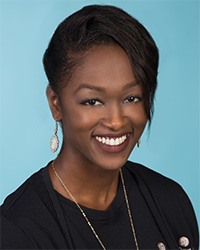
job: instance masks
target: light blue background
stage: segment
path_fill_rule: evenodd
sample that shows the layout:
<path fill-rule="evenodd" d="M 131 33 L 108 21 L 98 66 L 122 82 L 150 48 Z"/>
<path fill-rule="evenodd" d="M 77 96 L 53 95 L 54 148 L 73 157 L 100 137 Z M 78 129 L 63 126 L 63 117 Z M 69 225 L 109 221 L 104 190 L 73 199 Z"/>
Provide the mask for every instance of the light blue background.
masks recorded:
<path fill-rule="evenodd" d="M 45 90 L 47 82 L 42 65 L 42 56 L 53 33 L 58 24 L 68 15 L 85 5 L 92 4 L 111 4 L 122 8 L 137 18 L 150 32 L 156 41 L 160 51 L 159 84 L 155 104 L 155 114 L 150 133 L 146 132 L 143 136 L 141 147 L 134 149 L 130 159 L 141 163 L 175 180 L 181 184 L 191 199 L 198 217 L 200 220 L 200 206 L 199 137 L 199 13 L 199 1 L 146 1 L 122 0 L 116 1 L 112 0 L 90 1 L 47 0 L 41 1 L 11 1 L 1 1 L 1 53 L 0 57 L 1 67 L 1 136 L 0 140 L 1 164 L 1 190 L 0 203 L 2 203 L 5 197 L 14 190 L 29 176 L 55 157 L 49 150 L 49 141 L 54 129 L 54 124 L 46 101 Z"/>

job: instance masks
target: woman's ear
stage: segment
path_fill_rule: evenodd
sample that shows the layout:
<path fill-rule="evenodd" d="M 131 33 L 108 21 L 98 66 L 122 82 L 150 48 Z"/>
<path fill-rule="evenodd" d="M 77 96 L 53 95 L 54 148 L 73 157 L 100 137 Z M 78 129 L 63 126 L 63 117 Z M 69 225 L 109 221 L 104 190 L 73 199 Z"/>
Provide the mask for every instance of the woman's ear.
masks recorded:
<path fill-rule="evenodd" d="M 51 112 L 53 117 L 56 121 L 60 121 L 62 118 L 62 114 L 61 110 L 60 103 L 58 95 L 54 92 L 50 85 L 48 85 L 46 89 L 46 94 L 48 101 Z"/>

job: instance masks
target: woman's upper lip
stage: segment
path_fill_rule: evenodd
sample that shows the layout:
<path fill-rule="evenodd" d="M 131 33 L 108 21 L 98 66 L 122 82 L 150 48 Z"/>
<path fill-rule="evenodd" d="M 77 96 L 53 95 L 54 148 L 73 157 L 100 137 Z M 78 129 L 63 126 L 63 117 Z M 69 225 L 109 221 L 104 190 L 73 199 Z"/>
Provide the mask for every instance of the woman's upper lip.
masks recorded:
<path fill-rule="evenodd" d="M 94 137 L 98 136 L 98 137 L 113 138 L 118 138 L 126 135 L 130 135 L 132 133 L 130 132 L 122 132 L 124 133 L 114 134 L 95 134 Z"/>

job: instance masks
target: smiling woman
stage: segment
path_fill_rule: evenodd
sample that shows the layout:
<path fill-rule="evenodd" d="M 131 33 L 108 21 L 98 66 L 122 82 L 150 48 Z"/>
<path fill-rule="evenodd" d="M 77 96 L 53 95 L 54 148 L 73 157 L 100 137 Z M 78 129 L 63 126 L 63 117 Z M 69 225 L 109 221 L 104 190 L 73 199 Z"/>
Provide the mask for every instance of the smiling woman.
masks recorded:
<path fill-rule="evenodd" d="M 140 84 L 136 84 L 135 79 L 128 56 L 122 48 L 117 45 L 97 45 L 91 49 L 88 49 L 87 54 L 79 65 L 74 71 L 67 85 L 62 90 L 60 94 L 56 94 L 51 87 L 48 87 L 47 94 L 52 113 L 55 120 L 61 122 L 62 126 L 64 140 L 60 154 L 56 161 L 60 166 L 65 165 L 63 161 L 65 157 L 67 158 L 68 172 L 70 168 L 74 169 L 74 162 L 77 161 L 83 167 L 76 173 L 80 176 L 82 170 L 85 174 L 84 166 L 91 167 L 90 174 L 94 171 L 100 171 L 101 168 L 110 170 L 117 169 L 124 165 L 134 146 L 139 139 L 145 127 L 147 120 L 147 115 L 145 112 L 142 88 Z M 114 146 L 117 139 L 124 142 Z"/>
<path fill-rule="evenodd" d="M 121 9 L 111 6 L 90 5 L 66 18 L 57 28 L 44 55 L 44 63 L 45 71 L 49 81 L 46 92 L 52 115 L 56 122 L 55 134 L 53 138 L 52 148 L 55 152 L 58 146 L 57 129 L 57 122 L 62 127 L 63 141 L 61 149 L 57 157 L 27 180 L 21 187 L 7 198 L 2 206 L 2 249 L 12 249 L 124 249 L 198 249 L 198 230 L 195 215 L 190 201 L 185 193 L 177 183 L 139 164 L 127 161 L 134 147 L 138 144 L 147 123 L 151 124 L 154 97 L 157 85 L 158 51 L 156 44 L 147 30 L 135 19 Z"/>

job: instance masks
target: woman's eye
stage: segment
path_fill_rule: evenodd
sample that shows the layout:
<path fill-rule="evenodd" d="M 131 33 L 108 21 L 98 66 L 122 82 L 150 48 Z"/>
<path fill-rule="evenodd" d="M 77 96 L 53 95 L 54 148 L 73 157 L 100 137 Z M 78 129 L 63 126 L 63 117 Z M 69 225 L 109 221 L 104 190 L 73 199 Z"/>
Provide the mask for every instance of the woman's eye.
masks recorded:
<path fill-rule="evenodd" d="M 126 99 L 124 102 L 127 103 L 136 103 L 140 101 L 142 99 L 140 97 L 134 96 L 130 96 L 127 98 Z"/>
<path fill-rule="evenodd" d="M 93 106 L 102 105 L 102 102 L 96 99 L 90 99 L 92 100 L 88 100 L 81 103 L 88 106 Z"/>

